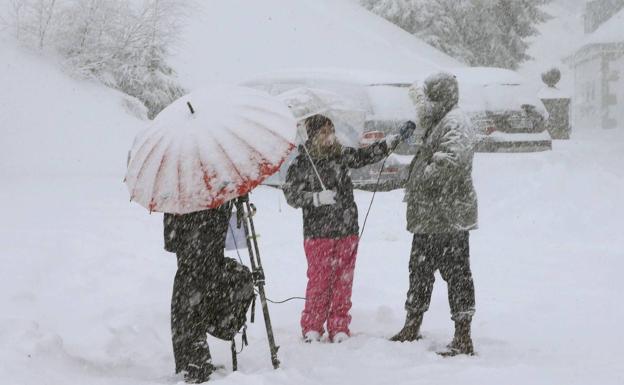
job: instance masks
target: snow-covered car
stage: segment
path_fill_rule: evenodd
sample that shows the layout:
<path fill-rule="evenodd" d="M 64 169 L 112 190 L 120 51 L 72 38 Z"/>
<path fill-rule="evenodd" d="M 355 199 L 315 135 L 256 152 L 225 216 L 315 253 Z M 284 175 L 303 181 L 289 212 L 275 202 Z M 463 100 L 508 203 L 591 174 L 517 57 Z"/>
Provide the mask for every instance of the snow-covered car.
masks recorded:
<path fill-rule="evenodd" d="M 525 152 L 550 150 L 552 146 L 552 141 L 546 127 L 548 116 L 547 110 L 538 96 L 541 85 L 536 82 L 530 82 L 514 71 L 499 68 L 483 67 L 473 67 L 469 68 L 460 68 L 453 71 L 457 77 L 460 85 L 460 107 L 469 114 L 474 125 L 478 132 L 479 140 L 476 151 L 485 152 Z"/>
<path fill-rule="evenodd" d="M 295 88 L 306 87 L 330 91 L 352 101 L 353 105 L 366 112 L 366 117 L 364 125 L 364 132 L 375 131 L 380 131 L 387 135 L 398 130 L 399 126 L 406 121 L 415 119 L 415 112 L 412 102 L 407 96 L 407 89 L 417 77 L 416 75 L 388 73 L 384 72 L 364 70 L 350 70 L 327 68 L 329 69 L 299 69 L 279 71 L 260 75 L 241 83 L 241 85 L 264 90 L 272 95 L 278 95 Z M 406 147 L 398 150 L 409 152 Z"/>
<path fill-rule="evenodd" d="M 458 77 L 460 92 L 459 105 L 470 117 L 478 135 L 477 152 L 528 152 L 550 150 L 552 146 L 552 141 L 546 127 L 548 112 L 538 95 L 541 87 L 538 83 L 529 81 L 514 71 L 500 68 L 486 67 L 469 67 L 450 70 Z M 366 130 L 380 130 L 388 132 L 385 128 L 397 126 L 386 122 L 396 122 L 392 116 L 404 117 L 415 114 L 413 105 L 408 95 L 408 90 L 415 79 L 405 79 L 408 81 L 381 82 L 366 89 L 373 112 L 372 117 L 367 123 Z M 398 154 L 414 154 L 418 142 L 414 140 L 398 150 Z M 418 132 L 413 138 L 419 138 Z"/>
<path fill-rule="evenodd" d="M 514 71 L 498 68 L 472 67 L 448 70 L 456 74 L 460 85 L 460 106 L 469 114 L 477 131 L 478 138 L 477 151 L 490 152 L 525 152 L 551 150 L 551 139 L 545 126 L 548 115 L 546 109 L 538 96 L 539 86 L 528 81 Z M 361 70 L 323 69 L 297 69 L 274 72 L 257 76 L 240 84 L 263 90 L 275 96 L 298 87 L 325 89 L 349 99 L 366 113 L 363 141 L 369 141 L 368 135 L 374 132 L 377 139 L 397 132 L 401 124 L 408 120 L 416 120 L 416 112 L 408 93 L 410 85 L 421 81 L 430 74 L 403 74 Z M 392 156 L 386 163 L 386 169 L 381 175 L 382 180 L 398 177 L 409 162 L 403 157 L 399 161 Z M 353 171 L 352 178 L 356 183 L 376 181 L 381 163 Z M 409 156 L 414 155 L 422 132 L 417 131 L 408 142 L 400 145 L 395 154 Z M 283 170 L 268 182 L 277 185 L 286 178 Z"/>
<path fill-rule="evenodd" d="M 274 72 L 257 76 L 241 83 L 241 85 L 263 90 L 272 95 L 278 95 L 297 88 L 306 87 L 326 90 L 338 94 L 347 99 L 351 100 L 353 105 L 366 112 L 363 134 L 360 145 L 364 145 L 371 140 L 381 139 L 387 135 L 398 132 L 399 127 L 407 120 L 416 120 L 415 112 L 413 104 L 407 95 L 408 88 L 417 77 L 416 75 L 388 73 L 384 72 L 364 70 L 346 70 L 345 69 L 299 69 Z M 378 163 L 352 172 L 352 178 L 355 182 L 362 181 L 370 181 L 377 178 L 382 163 Z M 404 166 L 403 162 L 395 162 L 392 155 L 386 162 L 386 166 L 381 176 L 382 180 L 397 178 Z M 265 184 L 280 185 L 285 179 L 285 170 L 289 164 L 288 159 L 278 174 L 268 180 Z M 403 144 L 397 148 L 397 153 L 408 155 L 413 154 L 415 147 L 413 138 L 411 143 Z M 418 133 L 413 137 L 419 137 Z"/>

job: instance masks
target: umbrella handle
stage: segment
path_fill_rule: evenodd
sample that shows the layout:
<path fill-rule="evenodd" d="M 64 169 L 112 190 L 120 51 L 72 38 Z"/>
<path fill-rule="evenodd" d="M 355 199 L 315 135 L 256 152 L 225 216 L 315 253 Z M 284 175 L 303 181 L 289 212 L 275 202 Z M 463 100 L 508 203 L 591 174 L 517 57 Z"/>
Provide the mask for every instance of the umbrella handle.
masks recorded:
<path fill-rule="evenodd" d="M 322 188 L 324 191 L 327 190 L 327 189 L 321 178 L 319 173 L 313 160 L 309 153 L 309 152 L 305 143 L 303 143 L 303 147 L 306 154 L 308 158 L 311 163 L 316 176 L 320 183 Z"/>
<path fill-rule="evenodd" d="M 191 103 L 189 102 L 187 102 L 187 105 L 192 115 L 193 113 L 194 115 L 195 111 Z"/>

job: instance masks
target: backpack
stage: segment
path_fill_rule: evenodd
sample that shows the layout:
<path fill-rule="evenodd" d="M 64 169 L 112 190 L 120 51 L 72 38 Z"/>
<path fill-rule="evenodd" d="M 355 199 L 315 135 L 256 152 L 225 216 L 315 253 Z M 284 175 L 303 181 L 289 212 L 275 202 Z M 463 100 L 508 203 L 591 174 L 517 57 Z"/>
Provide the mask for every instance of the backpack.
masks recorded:
<path fill-rule="evenodd" d="M 207 284 L 207 291 L 204 299 L 207 311 L 207 319 L 206 321 L 208 333 L 217 338 L 228 341 L 232 341 L 236 335 L 246 323 L 246 314 L 255 296 L 252 274 L 249 268 L 230 258 L 224 258 L 224 261 L 220 276 L 214 281 Z"/>

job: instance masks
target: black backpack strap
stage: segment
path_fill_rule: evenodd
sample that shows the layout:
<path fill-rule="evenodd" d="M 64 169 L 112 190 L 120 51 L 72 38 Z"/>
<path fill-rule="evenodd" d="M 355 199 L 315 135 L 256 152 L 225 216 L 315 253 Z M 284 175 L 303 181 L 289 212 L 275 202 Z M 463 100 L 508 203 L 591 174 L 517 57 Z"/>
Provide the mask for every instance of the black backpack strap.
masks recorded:
<path fill-rule="evenodd" d="M 255 313 L 256 297 L 256 294 L 254 293 L 251 306 L 250 322 L 253 323 L 254 323 Z"/>
<path fill-rule="evenodd" d="M 231 341 L 231 351 L 232 355 L 233 371 L 237 371 L 237 355 L 241 352 L 237 352 L 235 340 L 236 336 L 234 336 Z M 248 345 L 248 340 L 246 330 L 248 325 L 244 325 L 242 329 L 242 339 L 241 344 L 242 342 L 241 353 L 246 345 L 247 347 Z"/>
<path fill-rule="evenodd" d="M 243 346 L 248 346 L 248 342 L 246 330 L 247 328 L 246 324 L 243 328 L 242 337 L 242 342 Z"/>

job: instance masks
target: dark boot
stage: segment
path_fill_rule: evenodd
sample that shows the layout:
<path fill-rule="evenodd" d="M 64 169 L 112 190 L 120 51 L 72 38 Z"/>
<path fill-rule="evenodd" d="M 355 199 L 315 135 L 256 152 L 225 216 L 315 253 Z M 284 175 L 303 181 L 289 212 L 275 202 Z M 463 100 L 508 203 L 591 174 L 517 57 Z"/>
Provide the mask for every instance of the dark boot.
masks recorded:
<path fill-rule="evenodd" d="M 439 354 L 445 357 L 452 357 L 460 354 L 469 355 L 474 355 L 474 349 L 471 337 L 471 319 L 463 320 L 455 321 L 455 334 L 452 342 L 448 346 L 448 350 L 440 353 Z"/>
<path fill-rule="evenodd" d="M 208 381 L 210 376 L 216 369 L 213 365 L 209 363 L 204 363 L 201 367 L 193 364 L 189 364 L 184 374 L 184 379 L 186 383 L 193 384 L 200 384 Z"/>
<path fill-rule="evenodd" d="M 184 372 L 184 376 L 185 382 L 193 384 L 200 384 L 208 381 L 210 376 L 217 368 L 211 364 L 211 357 L 207 341 L 206 341 L 204 336 L 201 340 L 191 346 L 186 358 L 190 361 L 186 366 Z"/>
<path fill-rule="evenodd" d="M 410 342 L 418 340 L 422 338 L 420 332 L 420 328 L 422 323 L 423 317 L 423 313 L 410 313 L 408 312 L 404 326 L 397 334 L 390 338 L 390 341 L 401 342 Z"/>

